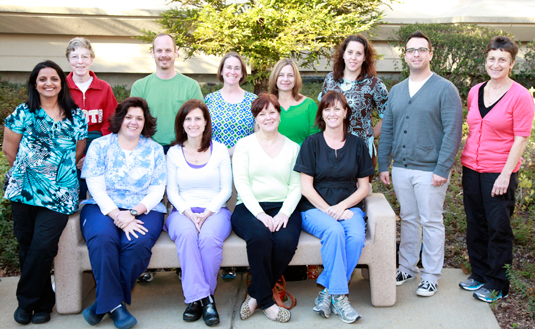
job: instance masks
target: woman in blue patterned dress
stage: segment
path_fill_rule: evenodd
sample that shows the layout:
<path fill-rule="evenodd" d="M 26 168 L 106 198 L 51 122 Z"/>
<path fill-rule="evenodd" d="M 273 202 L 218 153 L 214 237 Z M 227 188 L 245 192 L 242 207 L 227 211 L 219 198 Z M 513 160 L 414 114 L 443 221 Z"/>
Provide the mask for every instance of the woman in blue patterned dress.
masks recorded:
<path fill-rule="evenodd" d="M 224 84 L 222 89 L 206 96 L 205 101 L 209 109 L 212 121 L 212 135 L 214 140 L 227 146 L 231 158 L 238 140 L 251 134 L 254 132 L 254 119 L 251 113 L 251 105 L 253 100 L 258 97 L 254 94 L 244 90 L 239 86 L 246 81 L 247 73 L 245 63 L 241 56 L 238 53 L 230 52 L 223 57 L 219 65 L 217 76 L 218 80 Z"/>
<path fill-rule="evenodd" d="M 84 152 L 87 134 L 87 125 L 85 117 L 72 98 L 63 72 L 57 64 L 50 60 L 37 64 L 30 75 L 28 86 L 28 101 L 20 105 L 5 119 L 3 150 L 11 167 L 6 177 L 4 197 L 11 201 L 15 235 L 19 243 L 19 255 L 21 274 L 16 293 L 19 305 L 14 314 L 15 321 L 21 324 L 48 322 L 55 300 L 50 278 L 50 270 L 53 259 L 57 253 L 59 238 L 68 220 L 68 215 L 76 211 L 78 203 L 78 181 L 76 175 L 76 164 Z"/>
<path fill-rule="evenodd" d="M 349 132 L 363 139 L 367 146 L 375 168 L 376 164 L 376 150 L 374 144 L 374 139 L 380 136 L 383 117 L 388 97 L 388 92 L 386 86 L 376 74 L 375 63 L 378 55 L 370 42 L 363 35 L 351 35 L 344 40 L 333 57 L 333 71 L 326 76 L 323 87 L 318 99 L 329 90 L 333 90 L 343 93 L 352 111 L 351 112 Z M 372 113 L 375 108 L 380 119 L 377 124 L 373 127 L 372 118 Z"/>
<path fill-rule="evenodd" d="M 83 202 L 84 206 L 80 215 L 81 228 L 88 247 L 91 265 L 96 282 L 96 302 L 83 311 L 83 316 L 90 325 L 97 325 L 107 312 L 117 328 L 130 328 L 138 322 L 127 310 L 125 304 L 131 304 L 131 291 L 139 275 L 146 269 L 151 257 L 151 250 L 162 231 L 165 207 L 161 202 L 165 190 L 166 180 L 166 164 L 162 146 L 151 139 L 156 130 L 156 119 L 151 115 L 146 101 L 138 97 L 131 97 L 126 99 L 117 106 L 115 114 L 110 117 L 110 134 L 94 140 L 89 147 L 82 171 L 82 178 L 86 179 L 92 198 Z"/>

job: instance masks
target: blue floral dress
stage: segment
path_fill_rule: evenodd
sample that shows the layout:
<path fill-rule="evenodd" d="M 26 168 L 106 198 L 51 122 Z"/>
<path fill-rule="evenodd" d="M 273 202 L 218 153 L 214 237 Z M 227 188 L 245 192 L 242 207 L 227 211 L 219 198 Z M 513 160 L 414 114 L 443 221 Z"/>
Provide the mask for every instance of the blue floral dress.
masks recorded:
<path fill-rule="evenodd" d="M 205 101 L 209 110 L 212 122 L 212 138 L 230 148 L 234 146 L 239 139 L 251 135 L 254 131 L 254 118 L 251 111 L 251 104 L 258 97 L 254 94 L 246 91 L 243 101 L 235 104 L 227 103 L 223 98 L 219 90 L 206 96 Z"/>
<path fill-rule="evenodd" d="M 141 135 L 137 146 L 132 152 L 126 152 L 119 147 L 117 135 L 113 133 L 94 140 L 89 147 L 81 174 L 82 178 L 96 177 L 104 175 L 106 184 L 106 192 L 118 208 L 129 209 L 140 203 L 143 198 L 149 194 L 148 190 L 150 186 L 160 186 L 166 184 L 166 164 L 162 146 L 150 139 Z M 157 206 L 148 210 L 166 213 L 165 206 L 160 202 Z M 82 204 L 96 204 L 94 199 L 83 200 Z"/>
<path fill-rule="evenodd" d="M 376 108 L 379 118 L 383 118 L 388 98 L 388 92 L 386 87 L 382 80 L 376 76 L 370 76 L 366 75 L 363 79 L 354 81 L 342 79 L 344 81 L 334 81 L 332 72 L 326 76 L 321 93 L 318 97 L 320 101 L 322 95 L 331 90 L 338 91 L 344 95 L 351 109 L 350 125 L 349 132 L 363 139 L 366 143 L 371 155 L 374 150 L 373 142 L 374 138 L 373 132 L 372 113 Z"/>
<path fill-rule="evenodd" d="M 56 122 L 41 108 L 32 113 L 25 102 L 17 107 L 13 113 L 6 118 L 5 127 L 22 136 L 15 162 L 10 170 L 10 176 L 4 197 L 12 201 L 34 206 L 43 207 L 66 215 L 74 213 L 78 207 L 78 181 L 76 173 L 76 144 L 87 137 L 87 124 L 85 116 L 79 108 L 71 110 L 73 120 L 65 119 Z"/>

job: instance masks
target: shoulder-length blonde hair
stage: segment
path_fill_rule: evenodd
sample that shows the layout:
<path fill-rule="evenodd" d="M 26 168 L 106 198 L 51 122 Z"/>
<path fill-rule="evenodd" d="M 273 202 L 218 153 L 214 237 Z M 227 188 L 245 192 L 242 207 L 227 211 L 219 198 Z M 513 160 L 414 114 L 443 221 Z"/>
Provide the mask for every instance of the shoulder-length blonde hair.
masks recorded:
<path fill-rule="evenodd" d="M 295 80 L 295 84 L 292 91 L 292 95 L 295 100 L 299 100 L 302 96 L 301 97 L 299 93 L 301 89 L 302 85 L 302 79 L 298 68 L 294 61 L 286 58 L 287 59 L 282 59 L 277 62 L 273 68 L 270 74 L 269 79 L 269 85 L 270 93 L 278 97 L 277 79 L 281 71 L 285 66 L 289 65 L 293 68 Z"/>

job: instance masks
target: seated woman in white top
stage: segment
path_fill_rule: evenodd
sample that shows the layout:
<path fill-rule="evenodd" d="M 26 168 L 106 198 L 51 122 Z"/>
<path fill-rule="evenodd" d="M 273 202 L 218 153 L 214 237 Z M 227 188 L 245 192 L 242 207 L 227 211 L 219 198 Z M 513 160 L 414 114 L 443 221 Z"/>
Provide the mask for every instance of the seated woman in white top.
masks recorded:
<path fill-rule="evenodd" d="M 210 117 L 207 106 L 201 101 L 193 99 L 183 104 L 176 116 L 175 125 L 176 138 L 167 154 L 167 169 L 168 177 L 167 196 L 174 208 L 167 220 L 164 228 L 175 243 L 182 270 L 182 284 L 185 300 L 189 305 L 183 315 L 183 320 L 189 322 L 198 320 L 202 315 L 206 325 L 211 326 L 219 323 L 219 316 L 216 309 L 213 295 L 217 285 L 217 274 L 221 264 L 223 243 L 231 231 L 230 212 L 224 205 L 231 195 L 232 177 L 229 154 L 225 145 L 211 140 L 212 130 Z"/>

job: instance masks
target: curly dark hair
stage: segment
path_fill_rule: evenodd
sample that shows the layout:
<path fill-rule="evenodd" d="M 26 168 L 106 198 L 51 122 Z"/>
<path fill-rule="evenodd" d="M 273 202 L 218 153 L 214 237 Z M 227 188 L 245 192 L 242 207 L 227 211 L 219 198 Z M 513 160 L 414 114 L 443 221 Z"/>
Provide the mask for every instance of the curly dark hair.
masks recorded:
<path fill-rule="evenodd" d="M 121 127 L 123 121 L 128 111 L 132 107 L 138 107 L 142 109 L 145 120 L 141 135 L 148 138 L 152 137 L 156 132 L 156 118 L 151 115 L 148 104 L 143 98 L 139 97 L 129 97 L 122 101 L 116 108 L 115 112 L 109 119 L 109 130 L 113 133 L 118 133 Z"/>
<path fill-rule="evenodd" d="M 204 102 L 196 99 L 190 99 L 183 104 L 179 110 L 176 116 L 175 121 L 175 132 L 176 138 L 171 144 L 171 146 L 177 145 L 183 146 L 184 142 L 186 142 L 188 138 L 187 134 L 184 130 L 184 122 L 188 114 L 192 111 L 196 109 L 200 109 L 202 111 L 204 119 L 206 120 L 206 125 L 202 136 L 200 149 L 199 147 L 198 152 L 202 152 L 207 150 L 210 146 L 212 134 L 212 126 L 211 119 L 208 108 Z"/>
<path fill-rule="evenodd" d="M 343 77 L 345 66 L 344 58 L 343 57 L 349 43 L 353 41 L 361 43 L 364 47 L 364 51 L 365 59 L 362 65 L 361 71 L 357 79 L 358 80 L 363 79 L 366 75 L 373 76 L 377 75 L 375 65 L 375 61 L 377 60 L 378 56 L 370 41 L 365 37 L 359 34 L 360 35 L 353 35 L 349 36 L 342 42 L 333 56 L 333 77 L 335 81 L 340 81 Z"/>
<path fill-rule="evenodd" d="M 263 109 L 268 107 L 270 103 L 271 103 L 278 112 L 281 113 L 281 107 L 276 96 L 272 94 L 265 92 L 261 92 L 256 99 L 252 102 L 251 109 L 254 118 L 258 117 L 257 116 Z"/>
<path fill-rule="evenodd" d="M 334 106 L 337 101 L 341 104 L 343 108 L 347 109 L 347 113 L 343 121 L 343 127 L 345 132 L 347 132 L 350 125 L 350 118 L 352 113 L 352 109 L 348 104 L 344 95 L 337 91 L 332 90 L 327 92 L 323 95 L 318 108 L 315 121 L 315 126 L 319 128 L 321 131 L 325 131 L 326 126 L 322 113 L 324 109 Z"/>

